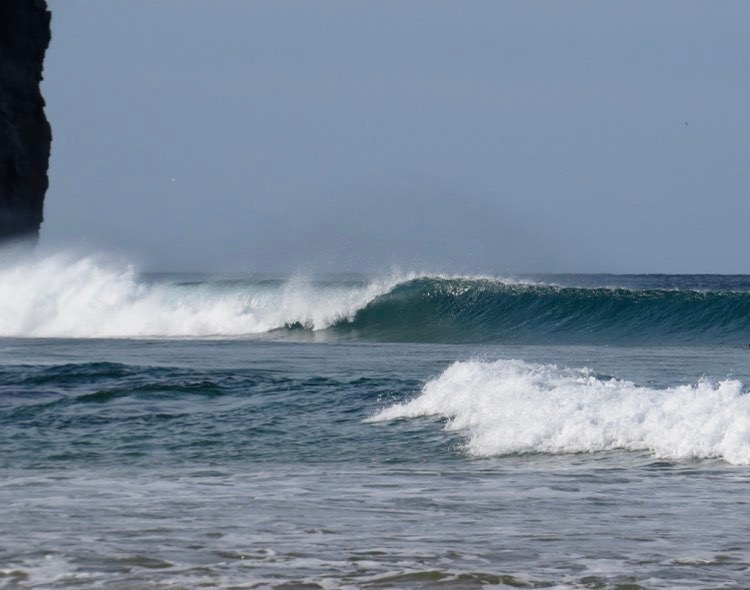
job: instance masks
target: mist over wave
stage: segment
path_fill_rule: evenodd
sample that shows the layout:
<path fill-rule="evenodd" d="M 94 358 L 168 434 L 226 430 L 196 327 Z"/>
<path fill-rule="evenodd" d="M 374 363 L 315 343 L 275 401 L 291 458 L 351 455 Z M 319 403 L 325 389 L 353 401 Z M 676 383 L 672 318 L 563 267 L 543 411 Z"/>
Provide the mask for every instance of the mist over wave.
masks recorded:
<path fill-rule="evenodd" d="M 614 450 L 648 451 L 663 459 L 719 458 L 734 464 L 750 464 L 750 397 L 743 392 L 743 383 L 731 379 L 713 383 L 706 381 L 662 389 L 639 386 L 631 382 L 597 375 L 587 369 L 573 369 L 514 360 L 500 360 L 495 362 L 464 361 L 454 363 L 437 378 L 428 382 L 416 399 L 386 408 L 371 418 L 371 422 L 432 416 L 446 419 L 446 430 L 460 432 L 466 439 L 466 449 L 469 454 L 480 457 L 525 453 L 580 453 Z"/>
<path fill-rule="evenodd" d="M 263 333 L 286 327 L 300 327 L 318 331 L 351 317 L 361 308 L 404 278 L 395 276 L 369 281 L 319 282 L 304 278 L 241 280 L 145 280 L 137 274 L 133 266 L 90 256 L 60 255 L 15 257 L 0 264 L 0 336 L 33 337 L 187 337 L 238 336 Z"/>
<path fill-rule="evenodd" d="M 559 284 L 560 276 L 538 277 L 535 281 L 483 276 L 454 276 L 417 273 L 394 273 L 379 277 L 275 278 L 264 276 L 225 278 L 214 275 L 139 275 L 132 265 L 99 257 L 60 254 L 13 256 L 0 263 L 0 336 L 94 338 L 232 338 L 272 333 L 279 337 L 315 332 L 316 338 L 399 342 L 549 344 L 675 345 L 696 344 L 746 345 L 750 337 L 750 284 L 747 277 L 645 276 L 581 275 L 569 284 Z M 620 286 L 601 286 L 601 281 L 620 282 Z"/>

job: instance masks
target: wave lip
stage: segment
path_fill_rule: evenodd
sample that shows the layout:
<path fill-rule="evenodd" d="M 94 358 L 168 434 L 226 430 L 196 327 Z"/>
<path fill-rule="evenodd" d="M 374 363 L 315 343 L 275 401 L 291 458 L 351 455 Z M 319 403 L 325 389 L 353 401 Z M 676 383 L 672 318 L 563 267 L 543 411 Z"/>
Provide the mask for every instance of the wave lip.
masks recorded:
<path fill-rule="evenodd" d="M 709 291 L 654 289 L 637 290 L 601 287 L 566 287 L 473 277 L 439 277 L 421 276 L 394 286 L 392 290 L 378 297 L 356 313 L 353 320 L 334 326 L 335 330 L 354 332 L 361 337 L 400 341 L 453 342 L 485 342 L 527 344 L 551 343 L 574 344 L 736 344 L 745 342 L 750 328 L 750 291 Z"/>
<path fill-rule="evenodd" d="M 594 452 L 612 450 L 649 451 L 656 457 L 675 460 L 717 458 L 733 464 L 750 465 L 750 396 L 743 393 L 741 381 L 729 380 L 713 383 L 706 381 L 661 390 L 638 386 L 628 381 L 598 376 L 587 369 L 573 369 L 514 360 L 500 360 L 493 362 L 467 361 L 454 363 L 437 378 L 428 382 L 416 399 L 383 409 L 369 420 L 373 422 L 437 415 L 446 419 L 446 430 L 460 432 L 466 439 L 466 452 L 477 457 L 514 454 L 541 453 L 561 454 Z"/>

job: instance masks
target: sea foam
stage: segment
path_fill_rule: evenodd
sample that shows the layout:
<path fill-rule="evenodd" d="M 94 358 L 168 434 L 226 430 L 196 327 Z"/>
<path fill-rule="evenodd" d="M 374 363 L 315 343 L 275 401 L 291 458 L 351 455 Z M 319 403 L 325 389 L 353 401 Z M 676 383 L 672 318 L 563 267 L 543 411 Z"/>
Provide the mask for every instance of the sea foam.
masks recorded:
<path fill-rule="evenodd" d="M 188 337 L 237 336 L 262 333 L 296 324 L 311 330 L 324 329 L 339 321 L 349 319 L 370 301 L 411 276 L 396 274 L 372 281 L 323 283 L 302 278 L 274 281 L 246 281 L 150 282 L 140 279 L 132 265 L 105 260 L 100 257 L 59 254 L 48 256 L 28 256 L 4 261 L 0 266 L 0 337 L 109 337 Z"/>
<path fill-rule="evenodd" d="M 477 457 L 523 453 L 573 453 L 615 450 L 651 451 L 656 457 L 673 459 L 718 458 L 734 464 L 750 464 L 750 396 L 743 393 L 742 383 L 736 380 L 726 380 L 716 383 L 706 381 L 663 389 L 643 387 L 628 381 L 598 376 L 588 369 L 572 369 L 513 360 L 501 360 L 494 362 L 467 361 L 454 363 L 437 378 L 428 382 L 416 399 L 384 409 L 369 420 L 378 421 L 439 415 L 447 420 L 446 430 L 462 432 L 466 439 L 466 452 Z"/>

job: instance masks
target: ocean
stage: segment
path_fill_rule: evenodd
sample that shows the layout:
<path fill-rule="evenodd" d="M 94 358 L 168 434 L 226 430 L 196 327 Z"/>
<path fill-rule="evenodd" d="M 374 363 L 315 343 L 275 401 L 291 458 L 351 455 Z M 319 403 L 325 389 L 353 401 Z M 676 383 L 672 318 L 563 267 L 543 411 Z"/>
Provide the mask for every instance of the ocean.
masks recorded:
<path fill-rule="evenodd" d="M 750 588 L 750 395 L 750 276 L 632 275 L 451 276 L 427 273 L 303 276 L 140 273 L 129 265 L 89 256 L 37 255 L 0 263 L 0 588 L 235 588 L 578 588 L 630 590 L 640 588 Z"/>

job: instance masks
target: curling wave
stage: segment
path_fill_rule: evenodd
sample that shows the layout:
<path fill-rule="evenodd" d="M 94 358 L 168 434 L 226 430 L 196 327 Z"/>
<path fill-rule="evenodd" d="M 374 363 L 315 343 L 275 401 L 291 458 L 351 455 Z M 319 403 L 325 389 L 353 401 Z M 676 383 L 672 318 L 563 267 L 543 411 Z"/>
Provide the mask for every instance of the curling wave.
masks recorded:
<path fill-rule="evenodd" d="M 378 297 L 356 313 L 353 319 L 340 322 L 335 329 L 374 339 L 413 341 L 459 342 L 606 344 L 738 344 L 750 340 L 750 293 L 742 290 L 710 290 L 650 288 L 644 289 L 600 287 L 564 287 L 546 284 L 512 283 L 503 280 L 480 278 L 418 277 L 397 285 L 390 291 Z"/>
<path fill-rule="evenodd" d="M 57 255 L 0 263 L 0 336 L 29 337 L 185 338 L 236 337 L 272 333 L 282 336 L 291 329 L 296 334 L 314 333 L 325 338 L 438 343 L 482 342 L 533 344 L 746 344 L 750 339 L 750 284 L 703 280 L 710 288 L 694 289 L 695 277 L 669 277 L 673 287 L 632 288 L 591 286 L 565 286 L 488 277 L 458 277 L 417 274 L 397 274 L 375 279 L 281 279 L 264 278 L 220 279 L 213 277 L 162 276 L 143 279 L 131 266 L 105 262 L 97 258 Z"/>
<path fill-rule="evenodd" d="M 572 369 L 513 360 L 501 360 L 494 362 L 455 362 L 437 378 L 427 383 L 419 396 L 411 401 L 386 408 L 371 418 L 371 422 L 431 416 L 446 418 L 446 430 L 461 432 L 466 439 L 466 449 L 469 454 L 480 457 L 511 454 L 544 453 L 560 454 L 615 450 L 648 451 L 661 458 L 676 459 L 719 458 L 734 464 L 750 464 L 750 397 L 744 393 L 742 383 L 734 379 L 713 383 L 707 381 L 664 389 L 642 387 L 628 381 L 598 376 L 586 369 Z"/>

